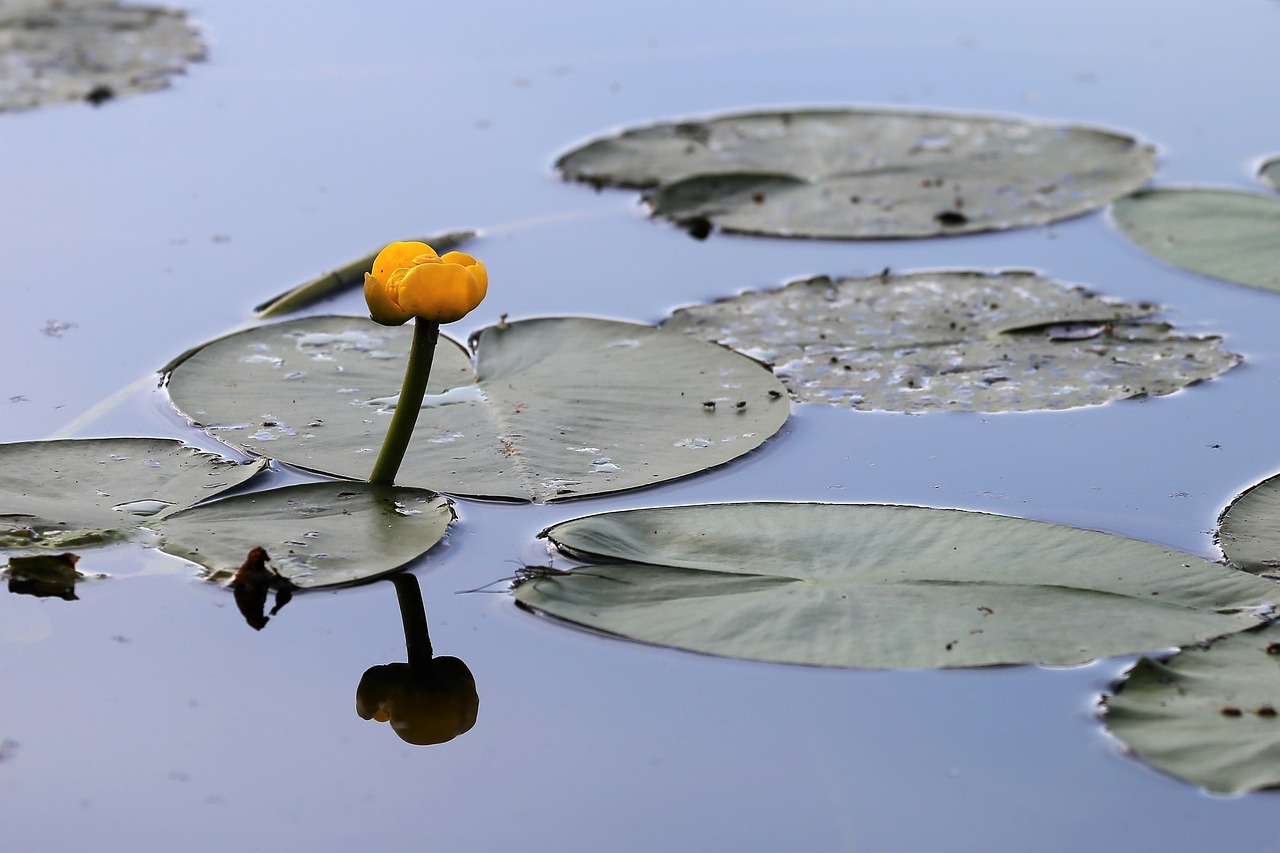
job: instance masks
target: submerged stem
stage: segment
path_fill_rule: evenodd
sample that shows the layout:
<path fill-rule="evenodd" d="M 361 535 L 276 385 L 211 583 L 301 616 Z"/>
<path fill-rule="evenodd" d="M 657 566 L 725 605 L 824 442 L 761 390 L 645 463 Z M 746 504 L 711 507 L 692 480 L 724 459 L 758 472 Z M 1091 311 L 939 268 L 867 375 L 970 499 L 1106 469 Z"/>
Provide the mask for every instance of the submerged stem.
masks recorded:
<path fill-rule="evenodd" d="M 425 609 L 417 577 L 406 571 L 393 575 L 390 579 L 395 586 L 403 624 L 409 665 L 411 669 L 420 669 L 433 658 L 433 651 L 428 631 Z"/>
<path fill-rule="evenodd" d="M 372 484 L 389 485 L 393 483 L 408 446 L 424 398 L 439 334 L 439 325 L 415 317 L 414 335 L 401 391 L 379 455 L 369 479 Z"/>

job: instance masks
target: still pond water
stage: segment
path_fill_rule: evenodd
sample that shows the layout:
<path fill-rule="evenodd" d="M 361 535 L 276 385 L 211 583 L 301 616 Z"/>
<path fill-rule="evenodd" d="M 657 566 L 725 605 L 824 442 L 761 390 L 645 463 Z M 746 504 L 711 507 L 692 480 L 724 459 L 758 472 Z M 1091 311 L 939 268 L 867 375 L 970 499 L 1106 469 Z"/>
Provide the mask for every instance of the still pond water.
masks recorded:
<path fill-rule="evenodd" d="M 1019 233 L 917 242 L 813 243 L 714 236 L 705 243 L 643 217 L 633 194 L 562 184 L 549 169 L 555 155 L 592 135 L 635 122 L 755 107 L 853 104 L 940 108 L 1093 123 L 1128 131 L 1160 146 L 1159 183 L 1251 187 L 1252 162 L 1280 147 L 1273 106 L 1280 4 L 1266 0 L 1101 3 L 622 2 L 309 4 L 204 2 L 194 12 L 211 54 L 164 93 L 0 116 L 0 269 L 7 298 L 0 340 L 0 441 L 43 439 L 70 425 L 77 435 L 170 435 L 212 447 L 145 390 L 87 422 L 81 414 L 185 349 L 245 322 L 259 300 L 392 240 L 471 226 L 493 282 L 487 302 L 451 331 L 458 338 L 499 318 L 574 313 L 656 323 L 672 308 L 812 274 L 850 275 L 935 267 L 1027 267 L 1131 301 L 1156 300 L 1183 331 L 1220 333 L 1247 363 L 1221 378 L 1167 397 L 1045 414 L 904 416 L 799 408 L 781 434 L 738 464 L 648 491 L 549 508 L 463 502 L 448 542 L 416 567 L 437 652 L 465 659 L 479 684 L 480 714 L 474 730 L 440 747 L 411 747 L 354 712 L 355 685 L 369 666 L 406 659 L 394 589 L 386 582 L 299 597 L 260 633 L 247 628 L 224 590 L 195 581 L 190 567 L 137 547 L 86 556 L 80 568 L 114 576 L 79 588 L 79 602 L 0 595 L 0 821 L 10 850 L 410 850 L 1280 850 L 1276 796 L 1211 797 L 1129 759 L 1099 724 L 1095 701 L 1131 659 L 1060 671 L 1033 667 L 934 672 L 838 671 L 721 660 L 593 636 L 517 610 L 507 595 L 456 594 L 548 558 L 535 534 L 562 519 L 607 509 L 726 500 L 869 501 L 978 509 L 1101 529 L 1217 557 L 1210 533 L 1217 513 L 1238 491 L 1280 469 L 1273 427 L 1280 415 L 1280 297 L 1199 278 L 1158 264 L 1123 242 L 1102 214 Z M 316 310 L 364 312 L 356 294 Z"/>

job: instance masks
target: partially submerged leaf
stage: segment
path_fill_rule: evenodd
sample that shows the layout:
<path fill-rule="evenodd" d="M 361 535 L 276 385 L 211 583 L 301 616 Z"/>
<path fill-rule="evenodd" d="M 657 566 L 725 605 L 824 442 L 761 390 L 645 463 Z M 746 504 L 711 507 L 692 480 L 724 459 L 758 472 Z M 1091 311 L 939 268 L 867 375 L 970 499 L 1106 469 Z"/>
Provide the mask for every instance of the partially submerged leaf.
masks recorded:
<path fill-rule="evenodd" d="M 183 72 L 189 62 L 205 58 L 205 45 L 182 11 L 103 0 L 78 0 L 74 2 L 29 2 L 0 5 L 0 43 L 3 47 L 4 62 L 0 62 L 0 111 L 29 108 L 62 101 L 83 100 L 96 106 L 112 98 L 165 87 L 170 76 Z"/>
<path fill-rule="evenodd" d="M 484 329 L 476 338 L 476 367 L 461 346 L 441 337 L 426 397 L 398 481 L 456 495 L 540 502 L 647 486 L 725 463 L 758 446 L 781 427 L 790 409 L 780 383 L 759 363 L 724 348 L 639 325 L 586 318 L 548 318 L 507 323 Z M 313 470 L 354 478 L 367 478 L 387 428 L 402 381 L 412 330 L 352 317 L 313 317 L 254 329 L 214 341 L 178 365 L 169 378 L 169 390 L 177 409 L 212 434 L 247 450 Z"/>
<path fill-rule="evenodd" d="M 681 224 L 717 226 L 729 231 L 780 236 L 873 239 L 949 235 L 1038 225 L 1091 211 L 1144 184 L 1154 171 L 1154 152 L 1127 135 L 1086 127 L 1046 125 L 1017 119 L 942 113 L 830 109 L 749 113 L 639 127 L 593 141 L 562 156 L 556 165 L 565 177 L 593 184 L 645 188 L 653 212 Z"/>
<path fill-rule="evenodd" d="M 1259 168 L 1258 175 L 1261 182 L 1270 189 L 1280 192 L 1280 157 L 1271 157 L 1264 161 Z"/>
<path fill-rule="evenodd" d="M 1280 476 L 1275 476 L 1255 485 L 1233 500 L 1220 516 L 1217 535 L 1219 544 L 1231 565 L 1245 571 L 1280 579 Z"/>
<path fill-rule="evenodd" d="M 1222 351 L 1220 338 L 1176 336 L 1167 325 L 1145 320 L 1159 306 L 1112 301 L 1026 272 L 941 271 L 838 279 L 823 276 L 791 283 L 778 290 L 745 293 L 717 303 L 680 308 L 662 327 L 718 342 L 771 363 L 796 400 L 865 409 L 912 412 L 941 410 L 1012 411 L 1070 408 L 1134 396 L 1166 394 L 1223 372 L 1241 361 L 1239 356 Z"/>
<path fill-rule="evenodd" d="M 266 459 L 240 464 L 170 439 L 142 438 L 40 441 L 0 444 L 0 550 L 59 549 L 147 539 L 151 523 L 248 481 L 267 465 Z"/>
<path fill-rule="evenodd" d="M 425 553 L 442 539 L 454 515 L 448 500 L 422 489 L 376 486 L 361 482 L 322 482 L 238 495 L 173 514 L 154 526 L 162 538 L 161 549 L 206 567 L 208 580 L 227 580 L 243 566 L 256 548 L 264 550 L 276 574 L 297 588 L 312 588 L 357 582 L 393 572 Z"/>
<path fill-rule="evenodd" d="M 76 600 L 75 583 L 84 576 L 74 568 L 79 559 L 78 555 L 69 552 L 61 554 L 42 554 L 10 557 L 6 571 L 9 592 L 40 597 L 57 597 L 66 600 Z"/>
<path fill-rule="evenodd" d="M 1189 646 L 1165 661 L 1142 658 L 1112 696 L 1105 698 L 1107 728 L 1143 760 L 1165 772 L 1212 791 L 1233 793 L 1280 786 L 1280 631 L 1273 628 L 1240 633 L 1215 641 L 1209 647 Z"/>
<path fill-rule="evenodd" d="M 1277 591 L 1272 583 L 1184 553 L 1098 532 L 981 513 L 902 506 L 763 503 L 672 507 L 604 513 L 558 524 L 544 533 L 557 547 L 576 556 L 601 560 L 584 570 L 535 578 L 519 585 L 514 593 L 521 604 L 570 622 L 640 641 L 723 656 L 775 662 L 865 668 L 929 668 L 1021 663 L 1073 665 L 1108 656 L 1188 644 L 1259 625 L 1255 610 Z"/>
<path fill-rule="evenodd" d="M 1234 190 L 1174 189 L 1144 190 L 1117 200 L 1113 208 L 1114 221 L 1124 235 L 1143 249 L 1164 261 L 1206 276 L 1269 290 L 1280 290 L 1280 199 L 1271 196 Z"/>
<path fill-rule="evenodd" d="M 280 316 L 298 310 L 347 290 L 363 287 L 364 274 L 370 272 L 378 251 L 370 254 L 293 288 L 272 298 L 257 306 L 254 310 L 259 317 L 268 318 Z M 475 236 L 475 231 L 463 231 L 445 232 L 431 237 L 413 239 L 428 244 L 440 254 L 453 250 Z"/>

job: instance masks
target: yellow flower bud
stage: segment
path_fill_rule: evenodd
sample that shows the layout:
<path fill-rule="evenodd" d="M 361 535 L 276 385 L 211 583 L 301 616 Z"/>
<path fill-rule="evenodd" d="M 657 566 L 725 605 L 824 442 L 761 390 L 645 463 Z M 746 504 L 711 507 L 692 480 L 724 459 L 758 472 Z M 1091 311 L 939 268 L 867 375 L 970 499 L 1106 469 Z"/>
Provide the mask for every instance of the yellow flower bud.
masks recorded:
<path fill-rule="evenodd" d="M 436 324 L 452 322 L 460 319 L 480 304 L 487 292 L 487 271 L 480 261 L 463 252 L 450 252 L 441 257 L 427 244 L 419 242 L 395 242 L 383 249 L 375 259 L 372 272 L 365 275 L 365 295 L 372 319 L 384 325 L 401 325 L 414 316 Z"/>

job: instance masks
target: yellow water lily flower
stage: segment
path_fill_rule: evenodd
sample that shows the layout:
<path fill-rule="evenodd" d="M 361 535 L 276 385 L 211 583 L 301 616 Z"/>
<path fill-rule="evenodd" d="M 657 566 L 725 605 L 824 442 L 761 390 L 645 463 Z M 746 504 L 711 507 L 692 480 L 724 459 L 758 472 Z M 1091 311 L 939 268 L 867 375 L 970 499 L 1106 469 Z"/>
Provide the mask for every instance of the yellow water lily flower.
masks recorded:
<path fill-rule="evenodd" d="M 480 304 L 487 292 L 487 272 L 482 262 L 465 253 L 453 251 L 440 256 L 427 243 L 406 241 L 391 243 L 376 256 L 372 272 L 365 275 L 365 295 L 372 319 L 384 325 L 400 325 L 415 317 L 437 324 L 452 322 L 460 319 Z"/>

